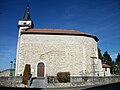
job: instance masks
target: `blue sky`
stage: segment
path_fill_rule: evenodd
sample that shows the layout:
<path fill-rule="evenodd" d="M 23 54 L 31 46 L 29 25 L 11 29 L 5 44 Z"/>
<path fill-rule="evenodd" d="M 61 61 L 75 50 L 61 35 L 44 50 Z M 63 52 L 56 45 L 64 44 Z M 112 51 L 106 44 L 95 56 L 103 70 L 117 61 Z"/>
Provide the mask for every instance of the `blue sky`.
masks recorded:
<path fill-rule="evenodd" d="M 83 32 L 95 35 L 99 38 L 98 46 L 101 50 L 103 54 L 106 50 L 110 54 L 113 59 L 115 59 L 118 52 L 120 53 L 120 0 L 30 0 L 30 9 L 31 19 L 33 20 L 34 24 L 34 28 L 40 28 L 59 29 L 68 29 L 66 30 L 73 29 L 82 32 Z M 17 38 L 18 33 L 17 22 L 20 19 L 22 19 L 26 8 L 26 4 L 27 0 L 0 0 L 0 70 L 2 70 L 10 68 L 10 61 L 13 60 L 13 62 L 16 56 Z"/>

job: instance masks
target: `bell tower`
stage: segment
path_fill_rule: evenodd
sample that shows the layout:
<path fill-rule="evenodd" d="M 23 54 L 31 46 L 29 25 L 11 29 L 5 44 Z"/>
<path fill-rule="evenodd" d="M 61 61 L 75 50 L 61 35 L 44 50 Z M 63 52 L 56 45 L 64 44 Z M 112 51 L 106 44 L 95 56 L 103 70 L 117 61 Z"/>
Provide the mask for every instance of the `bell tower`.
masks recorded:
<path fill-rule="evenodd" d="M 16 63 L 15 72 L 15 76 L 20 76 L 19 70 L 20 72 L 19 68 L 19 65 L 21 61 L 21 59 L 19 57 L 21 51 L 20 47 L 21 37 L 21 31 L 23 30 L 27 30 L 33 28 L 34 25 L 33 22 L 30 17 L 29 4 L 29 2 L 27 2 L 27 5 L 23 18 L 18 21 L 18 30 L 19 28 L 18 37 L 17 49 L 16 54 Z"/>
<path fill-rule="evenodd" d="M 29 2 L 27 2 L 27 6 L 24 14 L 23 19 L 19 20 L 18 23 L 18 28 L 21 29 L 26 29 L 33 28 L 34 25 L 33 22 L 30 17 L 29 4 Z"/>

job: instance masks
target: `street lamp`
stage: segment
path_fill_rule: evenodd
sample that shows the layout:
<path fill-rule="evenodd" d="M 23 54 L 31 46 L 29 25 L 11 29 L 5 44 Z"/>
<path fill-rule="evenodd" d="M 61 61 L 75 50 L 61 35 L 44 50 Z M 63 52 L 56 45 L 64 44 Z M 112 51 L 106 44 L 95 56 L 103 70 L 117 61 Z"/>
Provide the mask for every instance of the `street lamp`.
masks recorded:
<path fill-rule="evenodd" d="M 13 61 L 10 61 L 11 65 L 10 74 L 10 76 L 13 76 L 12 69 L 12 67 Z"/>
<path fill-rule="evenodd" d="M 14 59 L 14 70 L 16 66 L 16 59 Z"/>
<path fill-rule="evenodd" d="M 15 73 L 16 63 L 16 59 L 15 57 L 13 67 L 14 71 L 13 69 L 13 74 L 15 77 Z"/>

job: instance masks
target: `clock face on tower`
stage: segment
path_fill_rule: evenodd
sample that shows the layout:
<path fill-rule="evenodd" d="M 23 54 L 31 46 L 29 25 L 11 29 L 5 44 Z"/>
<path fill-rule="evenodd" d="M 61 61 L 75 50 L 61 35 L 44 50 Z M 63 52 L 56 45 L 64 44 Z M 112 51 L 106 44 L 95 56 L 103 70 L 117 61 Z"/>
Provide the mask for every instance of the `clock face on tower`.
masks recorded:
<path fill-rule="evenodd" d="M 31 26 L 32 25 L 32 21 L 18 21 L 18 26 Z"/>

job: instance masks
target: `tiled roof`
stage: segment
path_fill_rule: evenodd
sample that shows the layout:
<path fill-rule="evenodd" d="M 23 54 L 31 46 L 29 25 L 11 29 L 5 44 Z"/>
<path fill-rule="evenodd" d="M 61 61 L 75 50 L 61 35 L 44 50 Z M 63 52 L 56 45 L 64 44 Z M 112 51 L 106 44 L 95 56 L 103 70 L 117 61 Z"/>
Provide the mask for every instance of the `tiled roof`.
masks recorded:
<path fill-rule="evenodd" d="M 105 68 L 110 68 L 111 66 L 106 64 L 102 64 L 102 67 Z"/>
<path fill-rule="evenodd" d="M 81 32 L 78 32 L 74 30 L 69 30 L 55 29 L 29 29 L 27 30 L 23 30 L 22 29 L 21 34 L 50 34 L 63 35 L 73 35 L 82 36 L 91 37 L 95 39 L 97 42 L 98 40 L 99 39 L 95 36 Z"/>
<path fill-rule="evenodd" d="M 24 29 L 22 32 L 32 32 L 35 33 L 33 32 L 40 33 L 79 33 L 74 30 L 68 30 L 56 29 L 29 29 L 25 31 Z M 85 34 L 83 32 L 79 32 L 81 34 Z"/>

